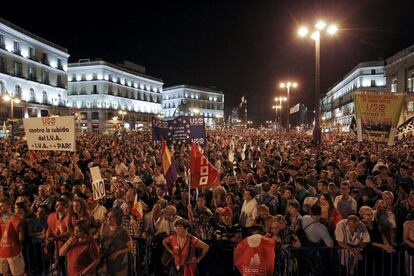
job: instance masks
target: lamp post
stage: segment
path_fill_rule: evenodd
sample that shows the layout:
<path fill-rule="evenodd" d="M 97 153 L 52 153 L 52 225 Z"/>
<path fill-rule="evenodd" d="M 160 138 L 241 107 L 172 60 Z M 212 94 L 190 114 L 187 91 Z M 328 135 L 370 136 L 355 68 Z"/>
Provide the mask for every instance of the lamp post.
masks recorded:
<path fill-rule="evenodd" d="M 334 35 L 338 29 L 336 25 L 330 25 L 328 28 L 327 25 L 324 21 L 320 20 L 315 24 L 315 28 L 310 36 L 315 42 L 315 106 L 316 104 L 315 111 L 315 126 L 313 132 L 313 142 L 320 145 L 321 141 L 320 114 L 320 105 L 319 101 L 320 95 L 320 38 L 322 31 L 326 30 L 329 35 Z M 298 35 L 302 37 L 307 37 L 309 33 L 308 27 L 300 27 L 298 31 Z"/>
<path fill-rule="evenodd" d="M 295 82 L 289 81 L 285 82 L 281 82 L 279 87 L 283 89 L 286 88 L 287 94 L 287 111 L 286 128 L 289 129 L 290 127 L 289 122 L 290 102 L 289 104 L 290 94 L 290 87 L 295 88 L 299 85 Z"/>
<path fill-rule="evenodd" d="M 11 125 L 10 136 L 13 141 L 13 131 L 14 113 L 13 109 L 14 107 L 14 103 L 18 103 L 21 101 L 20 98 L 16 97 L 13 97 L 7 93 L 3 97 L 4 101 L 8 102 L 9 100 L 10 102 L 10 118 L 9 120 Z"/>
<path fill-rule="evenodd" d="M 287 101 L 287 97 L 275 97 L 274 101 L 275 100 L 277 102 L 279 102 L 279 109 L 282 109 L 282 102 L 283 102 Z M 282 110 L 280 113 L 280 123 L 282 126 Z"/>
<path fill-rule="evenodd" d="M 126 111 L 120 110 L 119 109 L 118 114 L 121 115 L 121 119 L 122 129 L 124 126 L 124 116 L 128 113 Z"/>
<path fill-rule="evenodd" d="M 271 107 L 274 109 L 275 109 L 275 126 L 278 120 L 278 115 L 277 110 L 280 109 L 281 109 L 281 105 L 275 105 Z"/>

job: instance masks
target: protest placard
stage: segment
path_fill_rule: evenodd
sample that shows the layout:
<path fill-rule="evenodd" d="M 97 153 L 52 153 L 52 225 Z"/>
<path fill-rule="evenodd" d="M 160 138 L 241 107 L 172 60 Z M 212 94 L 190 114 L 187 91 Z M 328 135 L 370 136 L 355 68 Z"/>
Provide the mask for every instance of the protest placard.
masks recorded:
<path fill-rule="evenodd" d="M 23 120 L 25 132 L 29 150 L 65 151 L 75 151 L 75 125 L 74 116 L 62 116 L 60 117 L 27 118 Z"/>
<path fill-rule="evenodd" d="M 104 180 L 102 179 L 98 179 L 100 180 L 94 181 L 92 182 L 93 194 L 94 201 L 102 198 L 105 197 L 106 194 Z"/>

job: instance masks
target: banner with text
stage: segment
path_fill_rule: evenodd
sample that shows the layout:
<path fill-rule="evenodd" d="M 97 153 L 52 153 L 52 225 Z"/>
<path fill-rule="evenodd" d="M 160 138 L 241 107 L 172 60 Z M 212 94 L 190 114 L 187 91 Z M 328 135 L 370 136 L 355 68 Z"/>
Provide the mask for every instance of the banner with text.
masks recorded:
<path fill-rule="evenodd" d="M 365 92 L 355 92 L 355 109 L 357 128 L 357 135 L 358 141 L 381 142 L 387 143 L 389 145 L 393 145 L 398 123 L 406 94 L 400 93 Z"/>
<path fill-rule="evenodd" d="M 294 106 L 290 108 L 290 114 L 292 114 L 298 112 L 299 112 L 300 108 L 300 103 L 299 103 Z"/>
<path fill-rule="evenodd" d="M 157 118 L 153 117 L 152 120 L 152 137 L 153 141 L 160 141 L 165 140 L 169 144 L 196 143 L 203 147 L 206 145 L 205 123 L 203 117 L 196 117 L 180 116 L 176 118 L 171 120 L 161 120 Z"/>
<path fill-rule="evenodd" d="M 60 151 L 75 151 L 75 125 L 74 116 L 63 116 L 59 117 L 28 118 L 23 119 L 24 127 L 29 150 L 37 150 Z"/>

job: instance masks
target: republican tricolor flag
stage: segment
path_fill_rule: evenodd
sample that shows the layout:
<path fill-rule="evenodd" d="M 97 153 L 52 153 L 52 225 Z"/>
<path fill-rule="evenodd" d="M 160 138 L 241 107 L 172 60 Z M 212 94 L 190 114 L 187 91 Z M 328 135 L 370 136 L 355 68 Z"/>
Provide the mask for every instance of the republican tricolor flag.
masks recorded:
<path fill-rule="evenodd" d="M 194 142 L 191 146 L 190 166 L 191 178 L 191 188 L 211 188 L 216 186 L 220 184 L 219 175 L 217 171 L 214 167 L 201 152 L 198 146 Z"/>
<path fill-rule="evenodd" d="M 162 169 L 164 177 L 166 178 L 168 191 L 172 188 L 172 187 L 177 177 L 177 164 L 173 158 L 171 153 L 165 141 L 162 141 Z"/>

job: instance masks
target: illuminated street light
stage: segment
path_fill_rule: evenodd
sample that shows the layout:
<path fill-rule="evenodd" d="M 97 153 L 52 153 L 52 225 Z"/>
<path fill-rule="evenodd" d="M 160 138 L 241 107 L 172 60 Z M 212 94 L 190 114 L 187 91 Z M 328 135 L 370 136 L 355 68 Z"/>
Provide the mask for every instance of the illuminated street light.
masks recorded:
<path fill-rule="evenodd" d="M 320 114 L 320 104 L 319 100 L 320 96 L 320 38 L 321 34 L 325 31 L 330 35 L 334 35 L 338 31 L 338 27 L 336 25 L 332 24 L 327 27 L 327 23 L 323 20 L 319 20 L 315 25 L 315 29 L 311 33 L 310 37 L 315 41 L 315 104 L 316 108 L 315 117 L 315 126 L 313 132 L 313 142 L 320 145 L 321 141 Z M 308 31 L 305 35 L 304 29 L 307 27 L 300 27 L 298 30 L 298 35 L 301 37 L 308 37 Z"/>
<path fill-rule="evenodd" d="M 296 82 L 290 81 L 286 81 L 288 82 L 281 82 L 280 84 L 280 88 L 285 89 L 286 87 L 287 93 L 287 117 L 286 128 L 289 129 L 289 110 L 290 106 L 289 102 L 290 96 L 290 89 L 293 88 L 297 88 L 298 84 Z"/>

